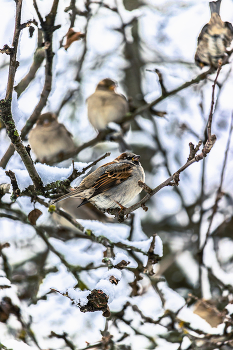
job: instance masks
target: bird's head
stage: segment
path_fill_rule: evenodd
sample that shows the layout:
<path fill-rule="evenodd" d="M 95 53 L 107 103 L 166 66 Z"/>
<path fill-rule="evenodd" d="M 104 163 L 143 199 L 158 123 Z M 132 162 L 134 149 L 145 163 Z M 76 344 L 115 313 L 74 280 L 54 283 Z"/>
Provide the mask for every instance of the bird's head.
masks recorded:
<path fill-rule="evenodd" d="M 48 112 L 47 113 L 41 114 L 38 119 L 37 121 L 37 125 L 49 126 L 51 123 L 57 120 L 57 116 L 54 113 Z"/>
<path fill-rule="evenodd" d="M 108 78 L 101 80 L 98 84 L 96 89 L 98 90 L 115 91 L 116 86 L 117 88 L 117 83 L 114 81 Z"/>
<path fill-rule="evenodd" d="M 140 155 L 137 155 L 131 152 L 125 152 L 123 153 L 115 159 L 117 160 L 115 161 L 125 160 L 131 162 L 132 162 L 137 165 L 139 164 Z"/>

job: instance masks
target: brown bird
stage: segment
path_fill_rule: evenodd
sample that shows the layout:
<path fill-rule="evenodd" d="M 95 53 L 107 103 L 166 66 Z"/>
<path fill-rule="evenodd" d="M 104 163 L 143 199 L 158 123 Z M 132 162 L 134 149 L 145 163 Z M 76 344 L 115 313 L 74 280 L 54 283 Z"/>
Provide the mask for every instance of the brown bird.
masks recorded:
<path fill-rule="evenodd" d="M 79 206 L 83 205 L 89 202 L 99 209 L 104 211 L 104 210 L 116 208 L 122 208 L 143 190 L 138 184 L 139 179 L 144 182 L 145 178 L 144 171 L 139 161 L 140 156 L 130 152 L 125 152 L 109 163 L 107 163 L 99 167 L 93 172 L 84 178 L 84 179 L 76 189 L 52 202 L 55 203 L 66 198 L 81 198 L 82 202 Z"/>
<path fill-rule="evenodd" d="M 65 126 L 57 121 L 57 116 L 53 113 L 48 112 L 40 115 L 37 122 L 35 127 L 30 131 L 29 136 L 29 142 L 33 152 L 37 157 L 39 161 L 44 162 L 51 160 L 53 157 L 73 151 L 76 147 L 72 139 L 72 135 L 65 127 Z"/>
<path fill-rule="evenodd" d="M 222 21 L 220 15 L 219 16 L 220 10 L 221 0 L 215 2 L 213 1 L 209 3 L 211 13 L 211 17 L 209 22 L 203 27 L 201 32 L 198 38 L 198 44 L 195 56 L 195 61 L 198 66 L 202 68 L 205 66 L 211 66 L 217 69 L 219 59 L 223 59 L 226 53 L 226 49 L 230 46 L 233 38 L 233 27 L 231 23 Z"/>
<path fill-rule="evenodd" d="M 104 130 L 110 122 L 119 122 L 126 114 L 129 110 L 128 102 L 124 96 L 116 93 L 115 90 L 117 83 L 112 80 L 107 78 L 100 81 L 96 88 L 96 91 L 87 99 L 88 117 L 90 122 L 95 129 L 99 131 Z"/>

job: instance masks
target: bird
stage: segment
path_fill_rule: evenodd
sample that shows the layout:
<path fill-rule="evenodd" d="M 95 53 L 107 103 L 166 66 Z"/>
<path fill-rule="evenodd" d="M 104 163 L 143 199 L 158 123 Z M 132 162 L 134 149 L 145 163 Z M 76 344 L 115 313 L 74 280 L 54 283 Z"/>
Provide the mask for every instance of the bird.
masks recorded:
<path fill-rule="evenodd" d="M 68 131 L 64 125 L 58 122 L 57 117 L 54 113 L 49 112 L 41 114 L 38 119 L 35 127 L 30 131 L 28 139 L 32 150 L 36 156 L 39 161 L 45 163 L 50 161 L 56 156 L 67 153 L 72 152 L 76 146 L 72 138 L 72 134 Z"/>
<path fill-rule="evenodd" d="M 211 17 L 209 22 L 203 27 L 199 35 L 198 40 L 198 44 L 197 49 L 195 55 L 195 64 L 201 68 L 205 66 L 210 66 L 215 68 L 219 67 L 218 66 L 219 59 L 223 59 L 226 53 L 226 49 L 230 46 L 233 38 L 233 27 L 231 23 L 227 22 L 223 22 L 219 14 L 220 10 L 221 0 L 213 1 L 209 3 L 211 13 Z"/>
<path fill-rule="evenodd" d="M 86 99 L 87 105 L 87 110 L 88 118 L 93 127 L 98 131 L 105 130 L 110 122 L 119 122 L 129 111 L 129 107 L 128 102 L 124 96 L 115 92 L 115 88 L 117 87 L 117 83 L 109 78 L 107 78 L 100 81 L 97 86 L 95 92 L 90 96 Z"/>
<path fill-rule="evenodd" d="M 84 178 L 83 180 L 77 188 L 62 196 L 53 201 L 53 204 L 67 198 L 81 198 L 82 201 L 79 207 L 87 203 L 91 203 L 98 209 L 102 211 L 118 208 L 124 209 L 125 205 L 131 201 L 134 197 L 142 191 L 142 189 L 138 184 L 138 180 L 145 181 L 145 175 L 144 170 L 139 161 L 141 155 L 137 155 L 131 152 L 124 152 L 115 159 L 114 160 L 99 167 L 93 172 Z"/>

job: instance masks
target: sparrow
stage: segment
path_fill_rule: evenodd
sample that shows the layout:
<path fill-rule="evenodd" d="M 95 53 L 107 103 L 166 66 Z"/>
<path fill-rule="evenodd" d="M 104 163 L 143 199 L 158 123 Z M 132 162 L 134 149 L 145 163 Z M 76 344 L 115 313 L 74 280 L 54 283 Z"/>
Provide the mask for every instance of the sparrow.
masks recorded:
<path fill-rule="evenodd" d="M 75 149 L 75 145 L 72 139 L 72 135 L 65 127 L 65 126 L 57 121 L 57 116 L 53 113 L 48 112 L 48 113 L 41 114 L 37 121 L 36 126 L 30 131 L 28 139 L 31 147 L 38 160 L 45 163 L 61 153 L 66 153 L 70 152 Z"/>
<path fill-rule="evenodd" d="M 124 96 L 116 93 L 115 88 L 117 87 L 117 83 L 112 80 L 107 78 L 100 81 L 97 86 L 95 91 L 87 100 L 88 119 L 94 128 L 99 131 L 106 129 L 108 123 L 113 122 L 119 122 L 126 114 L 129 110 L 128 102 Z"/>
<path fill-rule="evenodd" d="M 97 209 L 104 211 L 108 209 L 120 208 L 123 209 L 125 205 L 129 202 L 138 194 L 143 190 L 138 184 L 138 180 L 145 181 L 145 173 L 139 161 L 140 156 L 130 152 L 124 152 L 114 160 L 99 167 L 93 172 L 84 178 L 84 179 L 77 188 L 57 199 L 52 203 L 54 203 L 67 198 L 81 198 L 82 201 L 79 207 L 89 202 L 94 205 Z"/>
<path fill-rule="evenodd" d="M 219 16 L 220 10 L 221 0 L 215 2 L 213 1 L 209 3 L 211 13 L 211 17 L 209 22 L 203 27 L 199 35 L 198 40 L 198 44 L 197 49 L 195 55 L 195 62 L 199 67 L 210 66 L 217 68 L 219 59 L 221 59 L 225 56 L 226 52 L 226 48 L 230 46 L 233 38 L 233 27 L 231 23 L 222 21 L 220 15 Z"/>

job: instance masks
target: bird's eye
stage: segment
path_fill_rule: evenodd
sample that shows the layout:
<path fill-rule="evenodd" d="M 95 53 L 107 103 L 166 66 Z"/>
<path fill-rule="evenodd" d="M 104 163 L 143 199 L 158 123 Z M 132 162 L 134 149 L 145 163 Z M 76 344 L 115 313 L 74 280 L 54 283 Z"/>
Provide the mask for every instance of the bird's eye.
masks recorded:
<path fill-rule="evenodd" d="M 132 157 L 131 156 L 127 156 L 126 159 L 128 160 L 132 160 Z"/>

